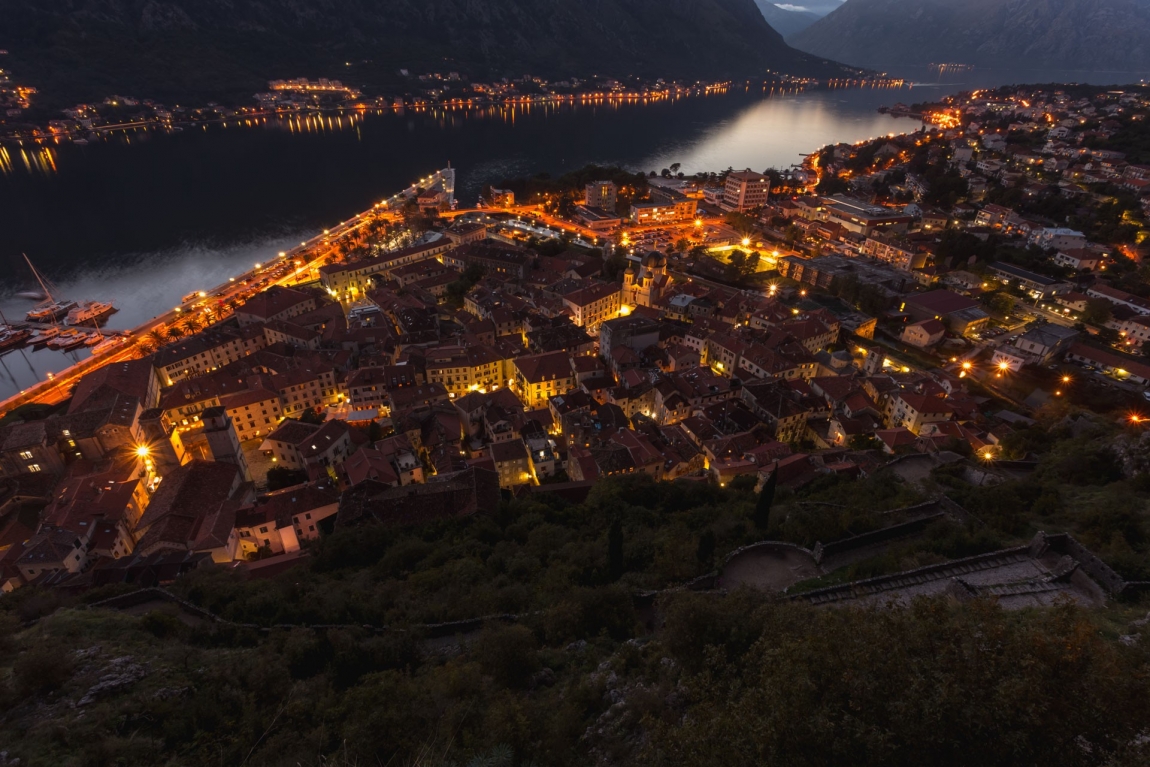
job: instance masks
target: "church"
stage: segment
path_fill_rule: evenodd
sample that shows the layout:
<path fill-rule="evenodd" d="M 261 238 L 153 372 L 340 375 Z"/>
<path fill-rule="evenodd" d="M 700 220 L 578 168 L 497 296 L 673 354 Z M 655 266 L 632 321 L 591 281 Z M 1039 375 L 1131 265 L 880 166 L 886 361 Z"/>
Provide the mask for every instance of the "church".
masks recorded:
<path fill-rule="evenodd" d="M 658 305 L 666 288 L 672 283 L 667 268 L 667 261 L 664 255 L 654 250 L 644 257 L 637 273 L 633 263 L 625 270 L 623 294 L 624 303 L 628 305 L 650 307 Z"/>

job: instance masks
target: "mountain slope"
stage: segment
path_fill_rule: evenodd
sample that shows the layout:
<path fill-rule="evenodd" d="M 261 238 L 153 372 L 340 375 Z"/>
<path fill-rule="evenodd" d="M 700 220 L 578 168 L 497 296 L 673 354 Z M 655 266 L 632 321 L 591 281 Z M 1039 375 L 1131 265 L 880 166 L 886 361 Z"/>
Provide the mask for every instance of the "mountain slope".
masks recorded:
<path fill-rule="evenodd" d="M 0 0 L 0 47 L 10 50 L 10 67 L 47 94 L 65 101 L 98 98 L 116 92 L 173 100 L 205 97 L 248 97 L 272 78 L 332 76 L 369 89 L 397 84 L 397 70 L 459 72 L 482 78 L 512 75 L 639 75 L 698 78 L 755 76 L 771 71 L 823 76 L 836 69 L 818 59 L 790 49 L 762 17 L 753 0 L 503 0 L 245 0 Z"/>
<path fill-rule="evenodd" d="M 781 35 L 786 38 L 795 34 L 812 25 L 820 19 L 819 15 L 808 11 L 788 10 L 781 8 L 770 0 L 754 0 L 768 24 Z"/>
<path fill-rule="evenodd" d="M 839 9 L 788 40 L 799 49 L 856 65 L 882 68 L 940 63 L 959 63 L 999 67 L 1137 71 L 1150 71 L 1150 0 L 850 0 Z"/>

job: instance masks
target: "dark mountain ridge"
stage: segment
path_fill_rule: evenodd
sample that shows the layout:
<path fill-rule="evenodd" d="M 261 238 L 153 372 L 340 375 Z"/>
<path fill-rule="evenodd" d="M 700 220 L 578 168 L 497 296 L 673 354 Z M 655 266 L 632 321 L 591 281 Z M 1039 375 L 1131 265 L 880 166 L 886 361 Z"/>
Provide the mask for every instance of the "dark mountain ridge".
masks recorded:
<path fill-rule="evenodd" d="M 885 68 L 942 63 L 959 63 L 1002 68 L 1139 72 L 1150 71 L 1150 0 L 850 0 L 840 8 L 787 40 L 799 49 L 859 66 Z"/>
<path fill-rule="evenodd" d="M 68 103 L 122 93 L 171 101 L 207 98 L 247 98 L 275 78 L 328 76 L 368 89 L 402 86 L 399 69 L 413 73 L 455 71 L 479 79 L 530 74 L 550 77 L 629 76 L 704 79 L 763 76 L 772 71 L 811 76 L 835 75 L 842 69 L 789 48 L 763 18 L 753 0 L 501 0 L 492 3 L 473 0 L 259 0 L 239 3 L 228 0 L 0 0 L 0 47 L 10 50 L 8 66 L 49 98 Z"/>

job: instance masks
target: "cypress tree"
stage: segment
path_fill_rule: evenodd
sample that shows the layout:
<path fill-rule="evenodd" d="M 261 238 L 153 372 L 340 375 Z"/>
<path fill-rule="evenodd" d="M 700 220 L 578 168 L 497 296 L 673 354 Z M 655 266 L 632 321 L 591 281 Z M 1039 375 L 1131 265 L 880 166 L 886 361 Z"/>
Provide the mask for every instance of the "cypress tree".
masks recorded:
<path fill-rule="evenodd" d="M 770 515 L 777 484 L 778 463 L 776 462 L 772 472 L 759 495 L 754 514 L 754 522 L 757 529 L 764 532 L 769 527 Z"/>
<path fill-rule="evenodd" d="M 624 570 L 623 539 L 623 532 L 620 520 L 612 521 L 608 534 L 608 574 L 610 582 L 615 582 L 622 577 Z"/>

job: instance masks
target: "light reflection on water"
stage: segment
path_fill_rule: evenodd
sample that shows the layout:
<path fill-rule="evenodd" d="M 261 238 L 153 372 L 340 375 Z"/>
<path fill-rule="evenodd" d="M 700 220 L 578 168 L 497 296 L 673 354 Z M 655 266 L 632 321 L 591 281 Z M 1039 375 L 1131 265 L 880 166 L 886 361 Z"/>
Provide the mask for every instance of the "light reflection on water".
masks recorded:
<path fill-rule="evenodd" d="M 397 111 L 246 118 L 174 131 L 142 129 L 90 138 L 90 145 L 0 146 L 0 309 L 12 319 L 22 318 L 30 303 L 13 295 L 34 285 L 19 255 L 24 251 L 69 299 L 115 301 L 121 311 L 110 318 L 109 328 L 130 328 L 172 306 L 191 290 L 212 286 L 380 200 L 448 161 L 459 170 L 459 196 L 472 203 L 484 185 L 543 171 L 558 175 L 590 163 L 623 165 L 634 170 L 657 171 L 679 162 L 684 173 L 739 168 L 786 168 L 823 145 L 918 129 L 920 123 L 877 113 L 878 106 L 932 100 L 961 89 L 1044 79 L 1037 72 L 1011 79 L 970 72 L 922 74 L 915 88 L 746 91 L 635 103 L 520 104 L 482 109 L 451 107 Z M 0 397 L 5 396 L 70 364 L 72 353 L 30 351 L 8 353 L 0 361 Z"/>
<path fill-rule="evenodd" d="M 195 289 L 205 289 L 221 284 L 257 263 L 269 260 L 304 239 L 298 232 L 255 241 L 216 247 L 200 244 L 188 244 L 165 252 L 125 255 L 118 264 L 107 264 L 79 271 L 53 286 L 59 296 L 75 300 L 113 300 L 119 310 L 102 326 L 108 330 L 131 329 L 179 304 L 183 296 Z M 5 398 L 88 356 L 90 352 L 84 347 L 68 352 L 27 347 L 22 350 L 4 352 L 0 359 L 0 398 Z M 0 297 L 0 310 L 9 321 L 22 320 L 35 301 L 15 295 L 17 287 L 11 286 Z M 155 270 L 153 264 L 162 264 L 162 270 Z"/>

